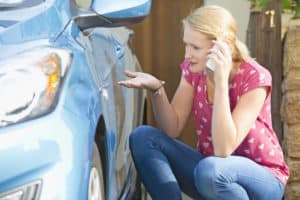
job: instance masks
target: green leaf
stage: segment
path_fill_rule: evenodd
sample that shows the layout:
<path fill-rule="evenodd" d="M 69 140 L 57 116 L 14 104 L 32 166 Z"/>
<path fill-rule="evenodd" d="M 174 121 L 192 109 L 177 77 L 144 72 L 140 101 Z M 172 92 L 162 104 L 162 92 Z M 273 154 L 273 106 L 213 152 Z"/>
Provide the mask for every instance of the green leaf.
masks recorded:
<path fill-rule="evenodd" d="M 282 11 L 287 10 L 291 10 L 293 9 L 292 5 L 292 1 L 294 0 L 281 0 L 281 5 Z M 269 0 L 247 0 L 257 6 L 261 7 L 262 8 L 263 8 L 271 1 Z M 294 2 L 296 2 L 296 4 L 299 4 L 300 1 L 298 0 Z"/>
<path fill-rule="evenodd" d="M 281 4 L 282 10 L 290 10 L 291 8 L 291 0 L 282 0 Z"/>
<path fill-rule="evenodd" d="M 260 0 L 260 6 L 265 7 L 269 2 L 269 0 Z"/>

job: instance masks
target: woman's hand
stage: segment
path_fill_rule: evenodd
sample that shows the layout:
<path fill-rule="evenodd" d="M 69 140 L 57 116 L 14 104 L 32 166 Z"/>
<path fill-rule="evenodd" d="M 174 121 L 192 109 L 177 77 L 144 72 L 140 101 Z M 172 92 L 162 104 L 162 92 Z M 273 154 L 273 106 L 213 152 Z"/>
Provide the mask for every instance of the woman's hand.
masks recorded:
<path fill-rule="evenodd" d="M 162 82 L 150 74 L 146 73 L 138 72 L 124 71 L 125 75 L 130 78 L 130 79 L 122 81 L 119 81 L 118 84 L 129 88 L 134 88 L 147 89 L 153 91 L 160 87 L 161 83 Z"/>
<path fill-rule="evenodd" d="M 229 47 L 226 42 L 222 41 L 213 41 L 214 45 L 212 49 L 209 50 L 208 59 L 212 59 L 215 64 L 214 79 L 215 83 L 222 80 L 228 82 L 229 77 L 232 67 L 232 58 L 231 51 Z"/>

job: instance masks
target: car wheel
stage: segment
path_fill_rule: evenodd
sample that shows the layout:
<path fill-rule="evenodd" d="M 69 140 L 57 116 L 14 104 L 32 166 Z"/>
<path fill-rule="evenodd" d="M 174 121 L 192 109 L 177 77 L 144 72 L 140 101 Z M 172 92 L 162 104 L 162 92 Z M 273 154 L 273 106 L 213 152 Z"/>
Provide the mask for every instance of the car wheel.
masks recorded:
<path fill-rule="evenodd" d="M 96 144 L 94 143 L 93 147 L 92 164 L 89 179 L 88 196 L 88 200 L 104 200 L 104 183 L 103 179 L 102 166 L 99 152 Z"/>
<path fill-rule="evenodd" d="M 141 200 L 148 200 L 152 198 L 149 198 L 149 195 L 146 189 L 142 183 L 141 186 Z"/>
<path fill-rule="evenodd" d="M 148 193 L 146 189 L 139 179 L 140 178 L 137 178 L 136 189 L 135 191 L 132 199 L 135 200 L 151 200 L 151 198 L 150 198 Z"/>

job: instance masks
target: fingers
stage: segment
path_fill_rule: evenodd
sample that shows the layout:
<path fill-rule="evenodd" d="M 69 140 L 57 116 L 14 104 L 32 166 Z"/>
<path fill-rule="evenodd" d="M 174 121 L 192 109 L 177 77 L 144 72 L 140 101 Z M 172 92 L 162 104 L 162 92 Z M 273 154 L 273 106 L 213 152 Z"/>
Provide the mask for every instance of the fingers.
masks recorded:
<path fill-rule="evenodd" d="M 132 79 L 128 80 L 122 81 L 117 82 L 118 84 L 129 88 L 142 88 L 141 84 L 139 82 L 135 81 Z"/>
<path fill-rule="evenodd" d="M 220 50 L 215 47 L 213 47 L 213 48 L 209 50 L 209 54 L 208 54 L 207 58 L 212 60 L 216 65 L 220 65 L 222 64 L 221 61 L 222 61 L 224 56 Z"/>
<path fill-rule="evenodd" d="M 231 51 L 227 43 L 222 41 L 217 41 L 215 40 L 211 42 L 215 43 L 214 44 L 213 48 L 210 49 L 207 57 L 212 59 L 216 62 L 219 63 L 224 62 L 226 63 L 232 59 L 231 56 Z"/>
<path fill-rule="evenodd" d="M 141 72 L 139 72 L 125 71 L 124 74 L 130 79 L 126 80 L 122 80 L 118 82 L 118 84 L 123 86 L 131 88 L 135 88 L 146 89 L 153 88 L 153 84 L 155 86 L 157 82 L 157 79 L 153 76 L 149 74 Z"/>
<path fill-rule="evenodd" d="M 142 80 L 143 80 L 142 77 L 143 73 L 138 72 L 134 72 L 126 70 L 125 72 L 124 70 L 124 74 L 128 77 L 130 78 L 127 80 L 118 81 L 117 83 L 122 86 L 124 86 L 130 88 L 141 88 L 143 87 Z"/>
<path fill-rule="evenodd" d="M 208 56 L 210 58 L 221 60 L 224 55 L 222 53 L 219 49 L 213 48 L 208 52 L 210 52 Z"/>
<path fill-rule="evenodd" d="M 117 84 L 124 86 L 128 87 L 127 86 L 127 81 L 118 81 Z"/>
<path fill-rule="evenodd" d="M 138 73 L 139 72 L 134 72 L 126 70 L 125 69 L 124 73 L 127 77 L 132 78 L 133 78 L 137 77 Z"/>
<path fill-rule="evenodd" d="M 215 41 L 212 41 L 214 45 L 213 49 L 215 48 L 219 50 L 219 51 L 226 56 L 231 56 L 231 51 L 227 43 L 223 41 L 213 40 Z"/>
<path fill-rule="evenodd" d="M 135 88 L 136 86 L 136 84 L 134 80 L 133 79 L 135 79 L 137 76 L 138 75 L 137 72 L 134 72 L 126 70 L 125 69 L 124 74 L 128 77 L 132 79 L 122 81 L 120 81 L 116 82 L 120 85 L 130 88 Z"/>

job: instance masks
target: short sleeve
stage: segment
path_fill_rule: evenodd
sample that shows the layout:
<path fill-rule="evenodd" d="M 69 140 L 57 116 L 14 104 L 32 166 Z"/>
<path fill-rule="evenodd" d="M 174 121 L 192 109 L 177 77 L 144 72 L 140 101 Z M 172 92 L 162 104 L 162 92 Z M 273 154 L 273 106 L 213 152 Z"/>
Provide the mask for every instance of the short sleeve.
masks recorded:
<path fill-rule="evenodd" d="M 186 80 L 186 81 L 192 85 L 193 80 L 193 76 L 192 73 L 189 68 L 190 64 L 189 62 L 185 60 L 183 63 L 181 63 L 180 67 L 182 71 L 182 74 Z"/>
<path fill-rule="evenodd" d="M 271 75 L 269 71 L 263 67 L 258 65 L 259 64 L 253 64 L 247 63 L 247 65 L 250 65 L 244 70 L 243 74 L 244 72 L 243 84 L 241 85 L 240 96 L 254 89 L 261 87 L 267 87 L 270 89 L 268 90 L 270 93 L 272 84 L 272 79 Z"/>

